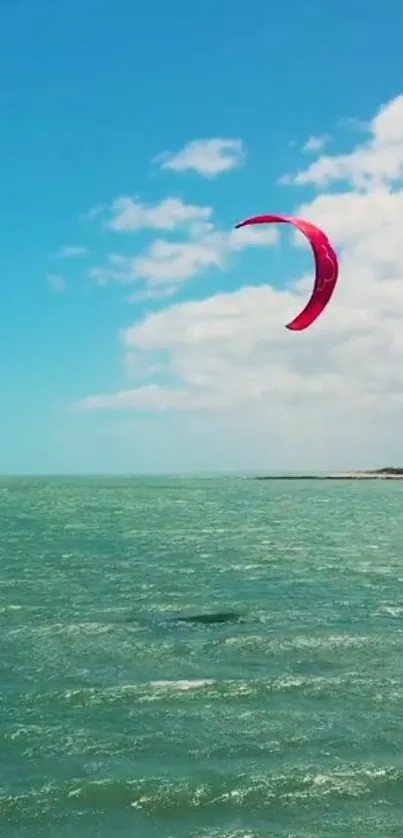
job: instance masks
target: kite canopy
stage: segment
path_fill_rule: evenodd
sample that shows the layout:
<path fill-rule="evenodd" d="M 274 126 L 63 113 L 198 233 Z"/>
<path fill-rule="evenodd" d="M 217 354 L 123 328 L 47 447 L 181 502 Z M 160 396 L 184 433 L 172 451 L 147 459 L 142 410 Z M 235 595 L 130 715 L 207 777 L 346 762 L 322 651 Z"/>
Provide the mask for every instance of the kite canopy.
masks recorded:
<path fill-rule="evenodd" d="M 251 217 L 236 225 L 236 228 L 257 224 L 270 223 L 287 223 L 292 225 L 305 235 L 311 245 L 315 260 L 315 281 L 312 294 L 306 306 L 285 328 L 295 331 L 300 331 L 309 327 L 321 314 L 330 300 L 337 282 L 339 269 L 337 255 L 324 232 L 313 224 L 303 219 L 281 214 L 282 215 L 263 215 Z"/>

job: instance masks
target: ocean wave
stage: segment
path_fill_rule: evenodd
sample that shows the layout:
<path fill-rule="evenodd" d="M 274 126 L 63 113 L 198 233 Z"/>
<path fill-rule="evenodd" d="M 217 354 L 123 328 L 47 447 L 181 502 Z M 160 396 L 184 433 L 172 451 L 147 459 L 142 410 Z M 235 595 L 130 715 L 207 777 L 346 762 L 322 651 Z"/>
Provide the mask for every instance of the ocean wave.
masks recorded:
<path fill-rule="evenodd" d="M 304 675 L 282 674 L 270 677 L 250 679 L 215 679 L 207 678 L 162 680 L 120 684 L 108 687 L 100 686 L 80 686 L 60 691 L 54 690 L 44 693 L 32 691 L 18 698 L 28 706 L 60 703 L 73 706 L 119 704 L 136 701 L 140 704 L 146 702 L 155 702 L 168 699 L 181 701 L 185 700 L 216 701 L 220 703 L 224 700 L 245 697 L 262 698 L 268 694 L 295 693 L 312 697 L 317 696 L 346 698 L 349 694 L 364 699 L 367 695 L 372 705 L 390 699 L 397 701 L 403 696 L 403 684 L 399 679 L 381 678 L 374 678 L 369 681 L 368 676 L 352 671 L 342 675 Z"/>
<path fill-rule="evenodd" d="M 55 820 L 59 810 L 84 812 L 88 810 L 100 812 L 130 810 L 160 817 L 179 810 L 182 818 L 189 816 L 192 810 L 209 809 L 217 812 L 240 810 L 269 812 L 332 801 L 363 798 L 391 801 L 401 800 L 403 792 L 403 771 L 392 768 L 380 769 L 370 766 L 345 766 L 326 773 L 316 772 L 308 769 L 290 770 L 286 773 L 277 775 L 257 773 L 226 776 L 207 769 L 199 774 L 198 779 L 160 777 L 130 780 L 77 778 L 60 784 L 51 782 L 41 787 L 20 791 L 0 791 L 0 822 L 21 822 L 26 819 L 34 820 L 52 814 Z"/>
<path fill-rule="evenodd" d="M 240 649 L 262 649 L 272 654 L 280 655 L 286 652 L 291 652 L 302 650 L 322 651 L 327 652 L 361 648 L 386 646 L 390 648 L 399 646 L 403 648 L 403 634 L 398 634 L 394 636 L 373 633 L 369 635 L 339 634 L 324 634 L 296 635 L 285 638 L 273 638 L 268 635 L 252 634 L 245 636 L 236 636 L 225 638 L 224 644 L 228 646 L 235 646 Z"/>

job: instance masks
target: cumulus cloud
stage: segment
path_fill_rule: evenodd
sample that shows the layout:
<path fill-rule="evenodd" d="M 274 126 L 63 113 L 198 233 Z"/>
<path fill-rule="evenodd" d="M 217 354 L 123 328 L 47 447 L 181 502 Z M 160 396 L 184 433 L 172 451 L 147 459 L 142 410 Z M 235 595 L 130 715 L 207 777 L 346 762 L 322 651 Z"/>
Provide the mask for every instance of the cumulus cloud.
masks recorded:
<path fill-rule="evenodd" d="M 205 300 L 176 304 L 149 315 L 120 333 L 124 355 L 133 354 L 147 365 L 159 363 L 159 375 L 151 374 L 126 391 L 88 396 L 76 406 L 81 410 L 160 411 L 180 414 L 215 426 L 216 448 L 227 445 L 230 437 L 235 441 L 232 453 L 234 467 L 245 463 L 244 451 L 258 447 L 265 468 L 274 462 L 297 468 L 300 464 L 320 468 L 377 465 L 400 457 L 403 414 L 403 272 L 401 254 L 401 227 L 403 212 L 403 96 L 399 96 L 379 109 L 369 125 L 370 136 L 348 154 L 322 156 L 291 179 L 294 185 L 326 186 L 325 190 L 294 210 L 324 227 L 339 250 L 341 263 L 340 280 L 335 294 L 325 314 L 306 332 L 290 335 L 283 325 L 301 309 L 310 291 L 312 276 L 292 277 L 289 287 L 280 291 L 269 286 L 245 287 L 233 293 L 217 294 Z M 344 189 L 332 193 L 331 188 L 342 181 Z"/>
<path fill-rule="evenodd" d="M 193 171 L 207 178 L 212 178 L 242 166 L 245 158 L 245 151 L 242 140 L 238 139 L 211 138 L 191 141 L 176 153 L 164 152 L 156 157 L 154 161 L 159 164 L 160 168 L 177 172 Z"/>
<path fill-rule="evenodd" d="M 403 171 L 403 95 L 400 95 L 386 105 L 384 105 L 370 122 L 369 129 L 370 137 L 366 143 L 357 146 L 352 153 L 321 157 L 304 170 L 300 171 L 294 176 L 287 176 L 287 183 L 301 186 L 305 185 L 328 186 L 332 183 L 343 181 L 358 189 L 370 189 L 397 182 L 402 179 Z"/>

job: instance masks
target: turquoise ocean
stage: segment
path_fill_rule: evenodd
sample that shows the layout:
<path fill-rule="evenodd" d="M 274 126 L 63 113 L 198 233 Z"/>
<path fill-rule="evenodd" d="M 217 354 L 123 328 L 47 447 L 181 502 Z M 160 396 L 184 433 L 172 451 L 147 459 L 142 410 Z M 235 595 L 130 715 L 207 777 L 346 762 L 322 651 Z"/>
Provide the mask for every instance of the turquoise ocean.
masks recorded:
<path fill-rule="evenodd" d="M 0 835 L 4 838 L 346 838 L 402 838 L 403 829 L 403 481 L 260 481 L 226 478 L 82 478 L 2 479 L 0 485 Z M 239 613 L 239 619 L 207 624 L 176 621 L 177 616 L 229 611 Z"/>

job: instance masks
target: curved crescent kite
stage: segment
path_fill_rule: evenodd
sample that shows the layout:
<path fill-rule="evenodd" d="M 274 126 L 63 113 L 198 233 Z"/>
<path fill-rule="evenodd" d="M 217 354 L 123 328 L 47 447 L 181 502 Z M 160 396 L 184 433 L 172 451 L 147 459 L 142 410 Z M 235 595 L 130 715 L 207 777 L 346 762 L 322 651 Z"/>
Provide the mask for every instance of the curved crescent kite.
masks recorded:
<path fill-rule="evenodd" d="M 337 256 L 327 237 L 324 232 L 311 223 L 302 219 L 286 215 L 262 215 L 249 218 L 236 225 L 236 229 L 249 225 L 267 223 L 287 223 L 291 224 L 304 234 L 310 242 L 314 255 L 316 268 L 314 288 L 311 297 L 303 310 L 285 327 L 291 330 L 300 331 L 310 326 L 324 310 L 330 300 L 337 282 L 339 269 Z"/>

